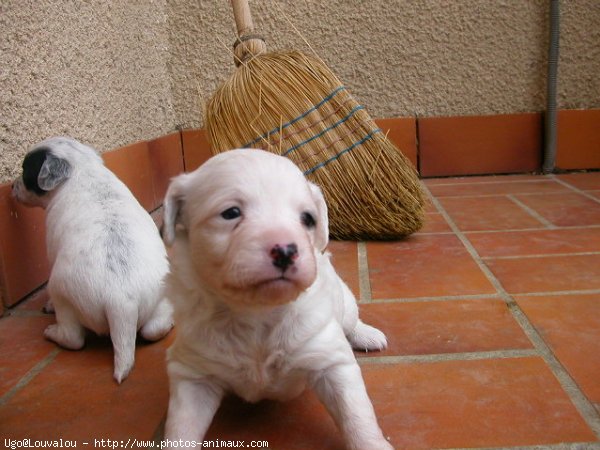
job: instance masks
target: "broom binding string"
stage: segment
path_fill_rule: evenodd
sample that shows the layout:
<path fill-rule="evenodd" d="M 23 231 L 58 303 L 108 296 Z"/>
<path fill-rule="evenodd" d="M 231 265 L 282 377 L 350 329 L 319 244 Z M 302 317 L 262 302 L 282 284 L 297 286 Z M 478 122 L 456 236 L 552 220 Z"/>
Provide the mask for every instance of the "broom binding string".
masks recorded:
<path fill-rule="evenodd" d="M 233 45 L 234 54 L 234 58 L 236 66 L 247 63 L 248 61 L 262 53 L 266 52 L 266 42 L 262 35 L 251 33 L 249 34 L 245 34 L 238 36 Z"/>
<path fill-rule="evenodd" d="M 255 57 L 267 51 L 265 40 L 260 36 L 254 33 L 254 26 L 251 15 L 249 6 L 247 1 L 235 0 L 231 0 L 231 4 L 233 9 L 237 32 L 238 32 L 238 38 L 234 44 L 234 60 L 236 67 L 246 63 Z"/>

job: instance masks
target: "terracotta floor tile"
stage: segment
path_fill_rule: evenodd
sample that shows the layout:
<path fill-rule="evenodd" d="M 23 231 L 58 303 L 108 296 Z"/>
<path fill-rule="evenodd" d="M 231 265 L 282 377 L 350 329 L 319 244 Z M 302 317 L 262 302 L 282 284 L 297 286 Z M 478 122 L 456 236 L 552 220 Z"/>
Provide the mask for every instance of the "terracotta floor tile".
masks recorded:
<path fill-rule="evenodd" d="M 574 255 L 572 256 L 556 256 L 535 258 L 486 260 L 486 263 L 508 292 L 514 294 L 522 294 L 538 292 L 551 292 L 592 289 L 600 289 L 600 255 Z"/>
<path fill-rule="evenodd" d="M 251 441 L 268 441 L 269 448 L 291 450 L 319 449 L 328 450 L 344 450 L 342 437 L 331 417 L 312 391 L 305 391 L 302 395 L 288 402 L 265 401 L 254 404 L 248 404 L 235 397 L 229 397 L 224 400 L 213 421 L 207 433 L 206 440 L 244 440 L 247 444 Z"/>
<path fill-rule="evenodd" d="M 388 349 L 382 352 L 364 353 L 357 352 L 358 356 L 415 355 L 486 351 L 531 348 L 531 343 L 511 315 L 504 301 L 497 299 L 478 299 L 476 300 L 419 302 L 397 303 L 380 303 L 364 304 L 360 306 L 360 315 L 363 321 L 378 328 L 386 334 L 388 341 Z"/>
<path fill-rule="evenodd" d="M 600 202 L 597 202 L 577 193 L 566 193 L 564 194 L 530 195 L 521 195 L 515 196 L 521 201 L 555 225 L 560 226 L 574 226 L 595 225 L 600 224 Z"/>
<path fill-rule="evenodd" d="M 444 198 L 439 199 L 441 203 L 458 227 L 463 231 L 477 231 L 518 229 L 537 228 L 544 226 L 541 222 L 532 216 L 517 204 L 508 198 L 499 196 L 501 197 L 486 197 Z"/>
<path fill-rule="evenodd" d="M 552 374 L 541 359 L 535 358 L 439 362 L 418 364 L 378 365 L 363 365 L 363 374 L 378 413 L 379 421 L 384 433 L 390 436 L 392 444 L 399 449 L 491 447 L 538 445 L 559 443 L 596 441 L 596 437 L 584 422 Z"/>
<path fill-rule="evenodd" d="M 379 422 L 385 435 L 389 436 L 395 448 L 402 449 L 545 444 L 564 442 L 586 442 L 596 440 L 551 374 L 538 358 L 392 365 L 363 365 L 362 369 L 369 394 L 372 398 Z M 312 392 L 306 392 L 290 402 L 262 402 L 255 405 L 246 404 L 235 398 L 226 399 L 219 410 L 207 435 L 207 439 L 250 440 L 267 440 L 270 448 L 297 450 L 312 449 L 343 450 L 341 437 L 329 415 Z"/>
<path fill-rule="evenodd" d="M 29 296 L 24 300 L 15 306 L 15 310 L 22 311 L 33 311 L 42 312 L 49 298 L 48 292 L 46 288 L 42 288 L 37 291 Z"/>
<path fill-rule="evenodd" d="M 451 232 L 451 228 L 444 218 L 441 213 L 426 213 L 426 219 L 425 224 L 421 230 L 418 231 L 421 233 L 440 233 Z"/>
<path fill-rule="evenodd" d="M 502 195 L 532 193 L 552 193 L 569 192 L 569 189 L 554 180 L 539 177 L 529 181 L 505 181 L 500 179 L 496 182 L 462 183 L 443 185 L 434 185 L 429 187 L 430 192 L 437 197 L 477 196 L 486 195 Z"/>
<path fill-rule="evenodd" d="M 467 233 L 467 237 L 481 256 L 486 257 L 533 255 L 590 252 L 600 252 L 600 227 L 595 228 L 576 228 L 549 230 L 534 230 L 503 232 L 481 233 Z"/>
<path fill-rule="evenodd" d="M 404 241 L 383 243 L 371 242 L 367 244 L 368 261 L 373 299 L 392 298 L 402 298 L 495 293 L 494 289 L 457 237 L 453 235 L 423 235 L 417 234 Z"/>
<path fill-rule="evenodd" d="M 126 439 L 133 438 L 150 439 L 165 413 L 168 399 L 168 387 L 164 360 L 167 341 L 138 345 L 135 366 L 129 377 L 119 386 L 112 378 L 113 364 L 112 347 L 108 338 L 91 340 L 82 351 L 63 351 L 38 375 L 25 387 L 0 408 L 0 422 L 5 429 L 10 431 L 11 438 L 47 439 L 51 437 L 61 437 L 65 439 L 75 439 L 81 442 L 95 438 Z"/>
<path fill-rule="evenodd" d="M 433 203 L 431 199 L 428 195 L 426 195 L 424 205 L 424 212 L 427 213 L 439 213 L 439 212 L 436 207 Z"/>
<path fill-rule="evenodd" d="M 576 173 L 572 174 L 558 175 L 557 178 L 579 189 L 584 190 L 600 190 L 600 172 L 589 172 L 587 173 Z"/>
<path fill-rule="evenodd" d="M 360 299 L 358 260 L 357 242 L 341 241 L 329 241 L 328 249 L 332 254 L 332 263 L 340 276 L 348 285 L 356 297 Z"/>
<path fill-rule="evenodd" d="M 516 297 L 519 305 L 561 362 L 567 369 L 578 385 L 592 402 L 600 403 L 600 346 L 600 295 L 547 296 L 541 297 Z"/>
<path fill-rule="evenodd" d="M 44 329 L 54 321 L 54 316 L 47 317 L 7 317 L 0 319 L 0 397 L 8 391 L 30 370 L 47 356 L 55 348 L 54 344 L 44 339 L 43 334 Z"/>

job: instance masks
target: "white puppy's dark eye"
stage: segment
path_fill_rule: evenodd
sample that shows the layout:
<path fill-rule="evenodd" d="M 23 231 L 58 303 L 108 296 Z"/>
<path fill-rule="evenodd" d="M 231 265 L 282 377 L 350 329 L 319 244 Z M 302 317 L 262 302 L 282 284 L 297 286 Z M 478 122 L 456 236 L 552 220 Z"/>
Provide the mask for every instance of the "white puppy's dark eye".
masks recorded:
<path fill-rule="evenodd" d="M 227 209 L 221 213 L 221 217 L 225 219 L 226 220 L 232 220 L 237 218 L 241 216 L 241 212 L 240 208 L 236 207 L 232 207 Z"/>
<path fill-rule="evenodd" d="M 303 212 L 301 215 L 301 221 L 304 226 L 308 228 L 314 228 L 316 225 L 316 220 L 312 214 L 308 212 Z"/>

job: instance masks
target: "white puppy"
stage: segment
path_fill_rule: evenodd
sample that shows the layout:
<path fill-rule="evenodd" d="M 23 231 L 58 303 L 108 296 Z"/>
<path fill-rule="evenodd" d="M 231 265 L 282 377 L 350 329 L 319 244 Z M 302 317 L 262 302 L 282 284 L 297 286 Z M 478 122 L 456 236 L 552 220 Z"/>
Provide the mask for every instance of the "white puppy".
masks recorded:
<path fill-rule="evenodd" d="M 24 158 L 22 176 L 13 185 L 13 196 L 28 206 L 39 206 L 46 209 L 47 252 L 52 268 L 48 284 L 49 296 L 55 310 L 57 323 L 46 327 L 45 337 L 66 348 L 75 350 L 84 347 L 85 327 L 99 334 L 110 334 L 114 350 L 114 377 L 119 383 L 125 379 L 133 366 L 137 330 L 147 340 L 159 340 L 172 328 L 172 305 L 161 297 L 162 281 L 168 269 L 166 251 L 154 222 L 125 185 L 107 168 L 95 150 L 69 138 L 54 137 L 37 144 Z"/>
<path fill-rule="evenodd" d="M 192 173 L 178 176 L 171 182 L 165 201 L 164 239 L 171 247 L 171 270 L 166 283 L 167 292 L 175 307 L 176 340 L 168 352 L 168 372 L 170 380 L 170 399 L 165 434 L 167 441 L 202 441 L 225 392 L 231 391 L 247 401 L 254 402 L 264 398 L 284 400 L 298 396 L 307 386 L 314 389 L 342 431 L 348 448 L 366 450 L 391 449 L 379 427 L 358 366 L 350 345 L 362 350 L 378 350 L 387 346 L 384 333 L 359 321 L 355 298 L 331 265 L 329 254 L 323 253 L 329 239 L 326 204 L 318 187 L 308 182 L 297 167 L 286 158 L 258 150 L 239 149 L 218 154 Z"/>

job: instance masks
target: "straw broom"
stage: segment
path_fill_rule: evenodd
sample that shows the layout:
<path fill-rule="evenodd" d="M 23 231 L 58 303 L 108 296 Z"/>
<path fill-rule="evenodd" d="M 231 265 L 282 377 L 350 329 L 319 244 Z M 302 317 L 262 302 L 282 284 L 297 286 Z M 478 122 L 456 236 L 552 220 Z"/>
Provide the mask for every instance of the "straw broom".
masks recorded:
<path fill-rule="evenodd" d="M 232 0 L 238 35 L 235 48 L 235 57 L 237 68 L 231 78 L 222 85 L 206 105 L 205 122 L 208 138 L 214 153 L 242 147 L 263 149 L 287 157 L 296 163 L 309 179 L 322 187 L 328 206 L 331 237 L 338 239 L 394 239 L 406 236 L 420 229 L 424 220 L 424 198 L 417 174 L 409 160 L 402 154 L 376 125 L 363 107 L 357 103 L 344 86 L 319 58 L 296 51 L 266 53 L 264 41 L 254 33 L 247 0 Z"/>

